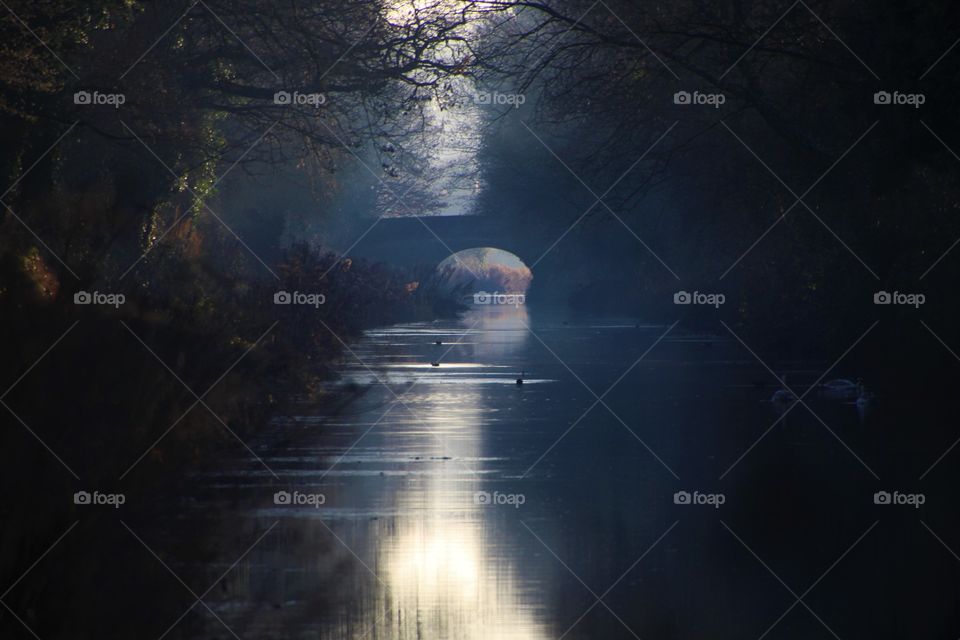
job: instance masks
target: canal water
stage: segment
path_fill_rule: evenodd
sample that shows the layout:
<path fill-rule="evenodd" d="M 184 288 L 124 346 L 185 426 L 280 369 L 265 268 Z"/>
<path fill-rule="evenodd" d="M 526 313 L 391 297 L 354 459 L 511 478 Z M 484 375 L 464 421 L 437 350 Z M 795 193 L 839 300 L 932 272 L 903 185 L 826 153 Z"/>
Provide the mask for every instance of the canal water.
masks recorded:
<path fill-rule="evenodd" d="M 747 343 L 730 334 L 688 335 L 623 319 L 578 319 L 530 311 L 522 307 L 487 307 L 458 319 L 371 330 L 345 354 L 339 384 L 357 398 L 333 416 L 305 401 L 251 444 L 262 464 L 243 451 L 193 480 L 194 493 L 179 505 L 164 540 L 182 540 L 159 551 L 203 599 L 166 630 L 167 638 L 408 639 L 542 640 L 564 638 L 831 638 L 939 637 L 955 624 L 958 561 L 931 535 L 948 517 L 930 503 L 950 499 L 930 488 L 923 508 L 874 504 L 877 490 L 917 490 L 895 484 L 935 459 L 936 447 L 912 457 L 890 445 L 902 423 L 889 402 L 865 407 L 808 394 L 801 406 L 769 402 L 779 385 Z M 830 366 L 825 362 L 778 362 L 770 365 L 800 394 Z"/>

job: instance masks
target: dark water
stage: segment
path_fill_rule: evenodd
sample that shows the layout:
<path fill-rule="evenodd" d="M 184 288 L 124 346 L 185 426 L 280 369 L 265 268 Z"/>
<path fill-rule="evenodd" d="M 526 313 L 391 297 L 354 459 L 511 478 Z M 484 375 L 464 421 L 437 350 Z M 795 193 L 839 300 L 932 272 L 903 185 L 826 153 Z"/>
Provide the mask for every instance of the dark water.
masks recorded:
<path fill-rule="evenodd" d="M 200 605 L 185 591 L 181 620 L 172 615 L 163 638 L 513 639 L 584 638 L 955 638 L 959 562 L 946 547 L 960 551 L 953 486 L 943 484 L 956 464 L 949 455 L 921 481 L 919 477 L 952 442 L 948 430 L 903 422 L 907 412 L 891 398 L 880 398 L 867 408 L 810 395 L 777 423 L 784 408 L 767 402 L 777 387 L 773 376 L 733 336 L 686 336 L 624 320 L 569 321 L 520 309 L 487 309 L 459 320 L 370 331 L 344 367 L 345 380 L 367 390 L 339 416 L 324 416 L 307 404 L 252 445 L 264 463 L 225 459 L 219 470 L 194 479 L 195 494 L 179 505 L 165 532 L 151 531 L 153 547 L 204 601 Z M 832 363 L 778 362 L 774 365 L 800 393 Z M 924 506 L 874 504 L 874 491 L 924 492 Z M 274 504 L 277 491 L 297 492 L 320 504 Z M 707 504 L 676 504 L 675 494 L 685 491 Z M 911 432 L 924 434 L 924 444 L 908 447 Z M 831 377 L 854 374 L 840 364 Z"/>

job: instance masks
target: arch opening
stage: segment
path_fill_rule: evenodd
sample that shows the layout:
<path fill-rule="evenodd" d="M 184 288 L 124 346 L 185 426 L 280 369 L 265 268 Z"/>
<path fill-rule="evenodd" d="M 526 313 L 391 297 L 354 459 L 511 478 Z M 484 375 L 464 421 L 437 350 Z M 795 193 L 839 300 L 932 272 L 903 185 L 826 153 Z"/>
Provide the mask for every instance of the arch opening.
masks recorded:
<path fill-rule="evenodd" d="M 440 280 L 448 290 L 468 295 L 480 292 L 495 292 L 517 294 L 526 294 L 533 278 L 532 270 L 516 255 L 508 251 L 492 247 L 477 247 L 456 252 L 445 259 L 436 267 Z"/>

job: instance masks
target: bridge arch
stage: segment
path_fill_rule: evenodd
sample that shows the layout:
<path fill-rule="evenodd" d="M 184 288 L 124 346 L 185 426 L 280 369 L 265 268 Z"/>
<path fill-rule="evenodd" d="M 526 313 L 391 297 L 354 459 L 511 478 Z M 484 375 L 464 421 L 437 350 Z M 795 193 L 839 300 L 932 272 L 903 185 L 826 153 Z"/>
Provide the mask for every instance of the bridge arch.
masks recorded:
<path fill-rule="evenodd" d="M 517 255 L 496 247 L 477 247 L 456 252 L 445 259 L 437 266 L 437 271 L 445 284 L 452 288 L 468 288 L 468 293 L 483 292 L 526 293 L 533 278 L 532 271 Z"/>

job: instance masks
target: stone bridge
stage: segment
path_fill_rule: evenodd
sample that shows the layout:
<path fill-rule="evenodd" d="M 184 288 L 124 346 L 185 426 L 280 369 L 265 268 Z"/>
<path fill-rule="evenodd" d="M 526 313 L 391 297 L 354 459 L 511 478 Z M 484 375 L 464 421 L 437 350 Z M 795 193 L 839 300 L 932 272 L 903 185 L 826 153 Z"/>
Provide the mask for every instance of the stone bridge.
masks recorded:
<path fill-rule="evenodd" d="M 478 247 L 493 247 L 513 253 L 528 265 L 539 257 L 544 248 L 542 240 L 536 241 L 512 227 L 508 220 L 495 216 L 472 215 L 466 216 L 395 217 L 379 219 L 374 227 L 349 251 L 348 255 L 400 265 L 438 264 L 455 252 Z M 358 229 L 351 242 L 369 228 L 369 224 L 364 228 Z"/>

